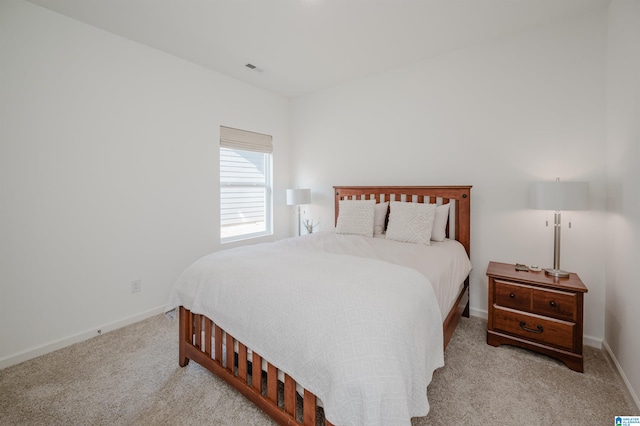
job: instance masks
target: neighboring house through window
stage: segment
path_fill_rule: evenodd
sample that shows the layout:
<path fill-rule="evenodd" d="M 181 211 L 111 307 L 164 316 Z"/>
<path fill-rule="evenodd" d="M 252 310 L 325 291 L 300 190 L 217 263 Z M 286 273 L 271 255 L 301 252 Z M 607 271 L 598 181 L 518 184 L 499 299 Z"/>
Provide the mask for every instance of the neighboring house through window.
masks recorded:
<path fill-rule="evenodd" d="M 267 135 L 221 126 L 220 131 L 220 222 L 221 242 L 226 242 L 272 234 L 272 194 L 271 185 L 272 137 Z"/>

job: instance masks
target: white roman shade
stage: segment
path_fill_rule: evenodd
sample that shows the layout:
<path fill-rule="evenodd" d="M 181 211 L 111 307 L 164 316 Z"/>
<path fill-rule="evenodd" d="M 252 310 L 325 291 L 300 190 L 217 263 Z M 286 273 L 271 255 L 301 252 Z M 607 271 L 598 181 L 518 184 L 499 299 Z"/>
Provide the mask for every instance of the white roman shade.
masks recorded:
<path fill-rule="evenodd" d="M 272 153 L 273 151 L 272 136 L 223 126 L 220 126 L 220 146 L 224 148 L 266 153 Z"/>

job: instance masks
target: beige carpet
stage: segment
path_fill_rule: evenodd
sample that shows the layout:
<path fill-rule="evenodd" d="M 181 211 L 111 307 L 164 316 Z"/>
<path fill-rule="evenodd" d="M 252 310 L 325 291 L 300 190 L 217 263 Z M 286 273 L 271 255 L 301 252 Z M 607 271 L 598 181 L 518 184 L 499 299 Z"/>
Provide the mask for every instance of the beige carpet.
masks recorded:
<path fill-rule="evenodd" d="M 177 323 L 161 315 L 0 371 L 0 424 L 5 425 L 147 425 L 179 424 L 184 425 L 273 425 L 272 421 L 229 386 L 192 361 L 185 369 L 177 365 Z M 436 372 L 427 392 L 432 409 L 427 417 L 413 419 L 413 425 L 613 425 L 614 415 L 639 415 L 638 410 L 625 391 L 624 385 L 602 351 L 585 347 L 585 374 L 575 373 L 556 360 L 508 346 L 493 348 L 485 344 L 486 321 L 476 318 L 462 320 L 446 353 L 446 366 Z"/>

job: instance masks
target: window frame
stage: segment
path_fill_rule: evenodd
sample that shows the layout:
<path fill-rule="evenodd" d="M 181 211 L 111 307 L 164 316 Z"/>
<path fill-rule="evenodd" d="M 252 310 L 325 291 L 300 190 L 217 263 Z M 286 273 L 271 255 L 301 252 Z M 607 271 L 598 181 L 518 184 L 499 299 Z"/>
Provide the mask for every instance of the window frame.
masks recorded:
<path fill-rule="evenodd" d="M 273 157 L 271 141 L 271 136 L 221 126 L 221 135 L 219 151 L 219 182 L 220 186 L 219 201 L 220 218 L 218 223 L 220 231 L 220 243 L 222 244 L 273 235 L 273 166 Z M 223 193 L 225 188 L 264 188 L 264 230 L 223 237 L 222 211 L 223 205 Z M 223 182 L 222 176 L 223 158 L 223 149 L 241 152 L 249 152 L 263 155 L 264 163 L 264 183 L 228 182 Z"/>

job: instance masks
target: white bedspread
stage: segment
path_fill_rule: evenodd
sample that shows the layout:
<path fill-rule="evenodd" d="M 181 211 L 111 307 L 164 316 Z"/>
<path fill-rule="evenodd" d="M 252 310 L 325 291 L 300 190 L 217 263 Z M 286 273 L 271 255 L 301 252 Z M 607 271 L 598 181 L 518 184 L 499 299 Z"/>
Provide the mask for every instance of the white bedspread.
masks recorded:
<path fill-rule="evenodd" d="M 443 322 L 455 302 L 472 267 L 470 260 L 462 244 L 454 240 L 447 240 L 440 242 L 433 242 L 429 245 L 406 243 L 385 239 L 384 236 L 374 238 L 357 235 L 340 235 L 330 231 L 324 231 L 296 238 L 291 238 L 283 240 L 277 243 L 290 247 L 307 248 L 338 254 L 344 254 L 375 259 L 413 268 L 425 275 L 433 286 L 442 315 Z"/>
<path fill-rule="evenodd" d="M 426 391 L 434 370 L 444 365 L 443 354 L 442 317 L 432 286 L 424 275 L 414 269 L 366 258 L 332 253 L 301 247 L 297 238 L 215 252 L 197 261 L 181 275 L 171 295 L 167 311 L 182 305 L 196 313 L 205 315 L 274 365 L 290 374 L 302 386 L 323 400 L 326 418 L 336 425 L 409 425 L 411 417 L 427 415 L 429 408 Z M 320 243 L 321 236 L 307 240 Z"/>

